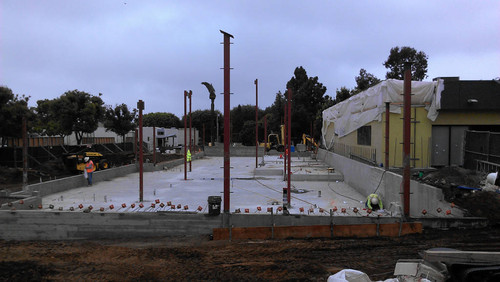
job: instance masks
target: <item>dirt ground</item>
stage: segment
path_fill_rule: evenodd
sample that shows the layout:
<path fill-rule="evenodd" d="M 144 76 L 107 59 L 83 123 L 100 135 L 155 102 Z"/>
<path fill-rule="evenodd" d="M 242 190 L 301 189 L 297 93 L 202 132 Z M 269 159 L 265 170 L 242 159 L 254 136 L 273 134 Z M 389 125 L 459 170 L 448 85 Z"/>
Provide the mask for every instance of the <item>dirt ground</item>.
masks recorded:
<path fill-rule="evenodd" d="M 500 227 L 477 230 L 424 230 L 423 234 L 413 235 L 397 238 L 379 238 L 361 239 L 357 238 L 298 240 L 211 241 L 207 238 L 186 238 L 188 237 L 126 240 L 21 242 L 13 241 L 0 241 L 0 281 L 68 281 L 72 280 L 85 281 L 326 281 L 328 276 L 347 268 L 363 271 L 373 280 L 392 278 L 395 265 L 398 259 L 420 259 L 419 252 L 433 248 L 449 248 L 474 251 L 500 251 Z"/>
<path fill-rule="evenodd" d="M 479 187 L 484 184 L 485 175 L 458 168 L 442 168 L 413 178 L 443 189 L 446 199 L 465 209 L 470 216 L 485 216 L 489 218 L 493 226 L 487 229 L 475 230 L 424 230 L 424 234 L 393 238 L 377 238 L 361 239 L 357 238 L 296 240 L 213 241 L 205 237 L 154 238 L 130 240 L 68 241 L 0 241 L 0 281 L 59 281 L 63 280 L 106 281 L 268 281 L 326 281 L 328 276 L 347 268 L 359 270 L 368 274 L 372 280 L 381 280 L 393 277 L 394 267 L 398 259 L 419 259 L 419 252 L 432 248 L 452 248 L 461 250 L 490 251 L 500 252 L 500 195 L 494 192 L 476 191 L 458 188 L 458 186 Z M 12 190 L 21 187 L 22 171 L 2 168 L 0 176 L 0 190 L 6 187 Z M 29 181 L 38 181 L 35 174 Z"/>

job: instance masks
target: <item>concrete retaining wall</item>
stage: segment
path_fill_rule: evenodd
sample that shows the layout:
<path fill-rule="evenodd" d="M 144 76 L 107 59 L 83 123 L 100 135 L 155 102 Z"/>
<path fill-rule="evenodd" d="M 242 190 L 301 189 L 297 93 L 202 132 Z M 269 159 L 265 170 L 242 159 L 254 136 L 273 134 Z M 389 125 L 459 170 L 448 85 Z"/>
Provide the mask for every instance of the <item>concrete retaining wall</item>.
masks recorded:
<path fill-rule="evenodd" d="M 236 146 L 234 147 L 230 147 L 230 156 L 233 157 L 255 157 L 256 149 L 255 151 L 255 146 Z M 224 143 L 219 143 L 218 142 L 216 146 L 205 146 L 204 151 L 206 156 L 223 157 L 224 155 Z M 265 152 L 265 151 L 264 147 L 259 147 L 258 154 L 259 157 L 262 157 Z"/>
<path fill-rule="evenodd" d="M 58 212 L 15 211 L 0 211 L 0 238 L 6 240 L 62 240 L 108 238 L 127 238 L 194 235 L 207 235 L 212 233 L 213 228 L 220 227 L 221 218 L 198 214 L 162 213 L 108 213 Z"/>
<path fill-rule="evenodd" d="M 176 212 L 140 213 L 110 213 L 94 211 L 89 213 L 80 212 L 58 211 L 44 212 L 23 210 L 25 211 L 0 211 L 0 240 L 48 240 L 103 239 L 175 236 L 187 236 L 212 235 L 215 228 L 244 228 L 263 227 L 272 228 L 283 227 L 324 226 L 358 226 L 366 224 L 378 225 L 385 224 L 401 224 L 401 218 L 390 218 L 338 216 L 322 216 L 294 215 L 286 216 L 265 214 L 261 215 L 223 214 L 216 216 L 210 216 L 206 214 L 200 214 Z M 467 219 L 449 219 L 423 218 L 418 220 L 425 227 L 439 228 L 462 227 L 484 227 L 487 223 L 486 219 L 471 218 Z"/>
<path fill-rule="evenodd" d="M 383 201 L 384 207 L 388 207 L 391 202 L 397 203 L 402 206 L 402 179 L 402 175 L 387 171 L 381 168 L 368 165 L 362 163 L 322 149 L 318 150 L 318 159 L 320 159 L 343 174 L 345 182 L 360 193 L 367 196 L 375 192 L 381 196 Z M 428 211 L 430 216 L 437 216 L 436 209 L 448 210 L 451 205 L 444 200 L 444 196 L 441 189 L 414 181 L 410 181 L 410 188 L 411 193 L 410 200 L 410 216 L 415 217 L 420 217 L 424 209 Z M 462 212 L 456 209 L 453 212 L 457 215 L 461 216 Z"/>

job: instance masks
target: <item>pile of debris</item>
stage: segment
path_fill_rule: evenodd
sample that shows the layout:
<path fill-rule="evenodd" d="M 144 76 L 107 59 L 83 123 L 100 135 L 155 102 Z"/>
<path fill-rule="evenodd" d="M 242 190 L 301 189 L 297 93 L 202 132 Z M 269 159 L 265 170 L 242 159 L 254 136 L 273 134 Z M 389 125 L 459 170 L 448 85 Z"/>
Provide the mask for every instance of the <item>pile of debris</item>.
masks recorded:
<path fill-rule="evenodd" d="M 453 203 L 466 211 L 465 216 L 482 217 L 487 217 L 493 223 L 500 223 L 500 195 L 498 191 L 499 187 L 492 185 L 486 183 L 487 173 L 484 173 L 453 166 L 451 167 L 446 167 L 430 172 L 425 173 L 420 175 L 417 180 L 442 189 L 446 201 Z"/>

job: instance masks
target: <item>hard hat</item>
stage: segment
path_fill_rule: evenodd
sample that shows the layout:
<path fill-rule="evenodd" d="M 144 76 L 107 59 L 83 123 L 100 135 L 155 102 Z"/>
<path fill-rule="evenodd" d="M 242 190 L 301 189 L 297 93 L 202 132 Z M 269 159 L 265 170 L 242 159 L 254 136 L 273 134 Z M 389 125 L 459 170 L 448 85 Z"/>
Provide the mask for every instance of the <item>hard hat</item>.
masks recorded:
<path fill-rule="evenodd" d="M 486 182 L 490 184 L 494 185 L 498 175 L 498 173 L 489 173 L 487 176 L 487 180 Z"/>
<path fill-rule="evenodd" d="M 90 161 L 89 160 L 89 157 L 85 157 L 84 160 L 86 162 Z"/>
<path fill-rule="evenodd" d="M 378 205 L 378 201 L 379 202 L 377 198 L 371 198 L 371 204 L 374 205 Z"/>

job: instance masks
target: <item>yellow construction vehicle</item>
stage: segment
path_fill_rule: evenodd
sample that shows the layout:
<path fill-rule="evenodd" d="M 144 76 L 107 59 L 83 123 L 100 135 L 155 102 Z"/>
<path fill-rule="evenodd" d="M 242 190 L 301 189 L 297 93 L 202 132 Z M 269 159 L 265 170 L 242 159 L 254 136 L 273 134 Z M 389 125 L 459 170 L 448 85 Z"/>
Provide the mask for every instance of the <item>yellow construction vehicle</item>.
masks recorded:
<path fill-rule="evenodd" d="M 268 135 L 268 137 L 266 151 L 275 150 L 279 152 L 283 152 L 285 147 L 284 133 L 285 127 L 284 125 L 281 125 L 280 129 L 281 133 L 281 139 L 278 134 L 272 133 Z"/>
<path fill-rule="evenodd" d="M 109 163 L 101 153 L 95 152 L 81 152 L 83 153 L 65 155 L 63 158 L 64 163 L 69 170 L 76 173 L 84 171 L 85 165 L 84 158 L 89 157 L 93 162 L 95 166 L 95 170 L 101 170 L 109 168 Z"/>
<path fill-rule="evenodd" d="M 312 138 L 304 133 L 302 137 L 303 141 L 303 145 L 304 143 L 308 149 L 306 150 L 311 150 L 315 152 L 316 153 L 318 149 L 319 146 L 318 145 L 314 140 L 314 138 Z M 309 143 L 309 147 L 308 145 Z"/>

